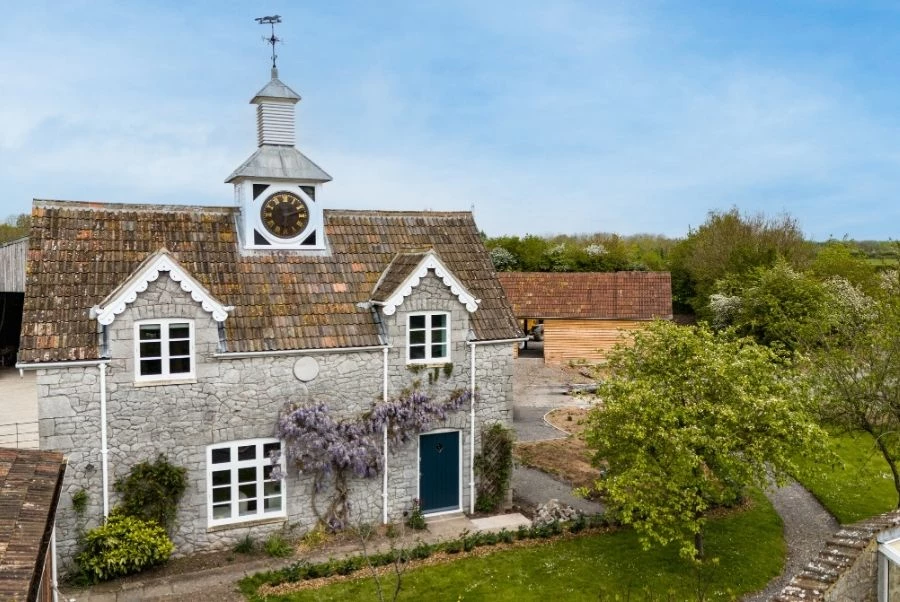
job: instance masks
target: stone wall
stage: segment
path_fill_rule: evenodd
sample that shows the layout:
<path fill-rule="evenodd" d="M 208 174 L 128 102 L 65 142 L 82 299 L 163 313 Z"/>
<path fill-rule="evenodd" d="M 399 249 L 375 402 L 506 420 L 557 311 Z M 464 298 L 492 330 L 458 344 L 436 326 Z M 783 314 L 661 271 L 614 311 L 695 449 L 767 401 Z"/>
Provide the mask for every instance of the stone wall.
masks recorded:
<path fill-rule="evenodd" d="M 240 358 L 215 357 L 219 346 L 218 324 L 164 273 L 109 326 L 110 356 L 107 379 L 107 412 L 111 506 L 117 501 L 111 485 L 137 463 L 164 454 L 174 463 L 188 468 L 189 487 L 180 505 L 173 537 L 179 555 L 205 550 L 230 547 L 249 532 L 258 540 L 289 525 L 300 534 L 316 524 L 310 504 L 310 481 L 289 468 L 285 481 L 287 518 L 233 526 L 208 528 L 206 446 L 215 443 L 273 436 L 276 419 L 285 403 L 324 402 L 340 417 L 356 417 L 383 397 L 383 350 L 314 354 L 320 373 L 304 384 L 292 374 L 298 355 Z M 102 514 L 99 369 L 95 367 L 41 369 L 38 373 L 41 448 L 64 451 L 70 460 L 58 514 L 58 545 L 62 559 L 71 555 L 78 532 L 98 524 Z M 466 310 L 439 280 L 429 275 L 384 323 L 389 336 L 389 394 L 392 398 L 415 383 L 440 398 L 452 390 L 469 386 L 470 349 L 464 341 L 470 327 Z M 194 322 L 196 379 L 175 384 L 134 383 L 134 322 L 141 319 L 184 318 Z M 477 346 L 476 452 L 482 424 L 511 421 L 512 354 L 510 344 Z M 447 376 L 442 367 L 411 370 L 406 364 L 406 321 L 409 311 L 427 309 L 451 312 L 452 372 Z M 417 445 L 415 441 L 388 456 L 389 515 L 397 520 L 417 496 Z M 354 517 L 367 523 L 382 519 L 382 479 L 355 480 L 351 496 Z M 469 415 L 468 407 L 432 427 L 462 430 L 463 454 L 463 508 L 468 509 L 468 466 L 470 450 Z M 88 494 L 88 507 L 82 517 L 74 515 L 70 498 L 83 487 Z"/>

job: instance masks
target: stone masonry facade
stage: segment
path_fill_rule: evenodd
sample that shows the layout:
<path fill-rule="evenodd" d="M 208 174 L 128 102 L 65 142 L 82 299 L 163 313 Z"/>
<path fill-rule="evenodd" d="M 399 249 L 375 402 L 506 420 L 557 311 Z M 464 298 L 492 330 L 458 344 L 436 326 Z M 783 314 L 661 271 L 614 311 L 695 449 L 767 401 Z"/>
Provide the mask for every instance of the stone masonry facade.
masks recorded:
<path fill-rule="evenodd" d="M 230 547 L 250 532 L 258 541 L 274 531 L 289 530 L 299 535 L 316 525 L 310 501 L 310 480 L 288 465 L 284 482 L 287 517 L 209 528 L 208 523 L 207 482 L 207 445 L 274 436 L 277 417 L 287 403 L 324 402 L 340 418 L 357 417 L 383 398 L 383 349 L 232 358 L 220 354 L 219 325 L 164 272 L 108 327 L 109 359 L 106 381 L 110 507 L 117 503 L 112 484 L 138 463 L 163 454 L 173 463 L 188 469 L 188 488 L 180 503 L 173 535 L 178 555 Z M 69 460 L 57 521 L 60 558 L 71 559 L 79 533 L 98 524 L 102 517 L 102 496 L 99 367 L 42 368 L 37 371 L 41 448 L 64 450 Z M 392 315 L 382 317 L 388 340 L 388 393 L 391 398 L 417 385 L 439 399 L 470 384 L 469 314 L 439 279 L 429 274 Z M 171 318 L 192 320 L 194 329 L 195 379 L 159 384 L 135 383 L 135 322 Z M 476 454 L 482 428 L 494 423 L 510 424 L 513 348 L 511 343 L 476 344 Z M 442 364 L 416 369 L 406 362 L 406 325 L 410 311 L 447 311 L 451 320 L 451 371 Z M 388 507 L 390 520 L 398 520 L 411 506 L 418 490 L 417 442 L 413 441 L 388 456 Z M 370 524 L 382 520 L 382 478 L 353 481 L 351 500 L 354 518 Z M 432 428 L 460 430 L 463 458 L 461 476 L 462 510 L 469 508 L 468 460 L 471 447 L 468 406 Z M 294 365 L 300 357 L 314 357 L 320 372 L 312 381 L 302 382 L 294 376 Z M 72 496 L 84 488 L 88 496 L 87 509 L 79 516 L 72 507 Z"/>

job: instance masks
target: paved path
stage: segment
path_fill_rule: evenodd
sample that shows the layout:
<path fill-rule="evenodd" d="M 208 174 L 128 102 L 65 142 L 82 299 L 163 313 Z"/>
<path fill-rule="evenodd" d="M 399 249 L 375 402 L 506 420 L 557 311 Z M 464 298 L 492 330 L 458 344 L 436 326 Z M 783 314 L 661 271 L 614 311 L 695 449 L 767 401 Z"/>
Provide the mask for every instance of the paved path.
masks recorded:
<path fill-rule="evenodd" d="M 553 407 L 520 407 L 515 409 L 514 414 L 513 429 L 516 434 L 516 440 L 522 442 L 529 442 L 565 438 L 568 434 L 547 423 L 543 418 L 545 414 L 553 409 Z"/>
<path fill-rule="evenodd" d="M 538 441 L 564 438 L 567 434 L 544 421 L 544 414 L 556 408 L 578 406 L 586 407 L 590 405 L 584 400 L 566 395 L 567 388 L 563 383 L 546 382 L 542 384 L 533 384 L 517 387 L 514 404 L 514 420 L 513 425 L 518 441 Z M 535 507 L 552 499 L 556 499 L 587 514 L 596 514 L 603 511 L 603 506 L 572 495 L 572 486 L 560 481 L 541 471 L 523 466 L 515 466 L 512 481 L 515 501 L 525 506 Z M 528 360 L 519 359 L 517 366 L 517 379 L 521 376 L 520 372 L 534 372 L 539 368 Z"/>
<path fill-rule="evenodd" d="M 782 574 L 771 581 L 764 590 L 744 598 L 744 602 L 764 602 L 779 592 L 796 573 L 813 559 L 829 538 L 839 527 L 838 523 L 821 505 L 812 494 L 796 482 L 767 492 L 767 496 L 784 522 L 784 534 L 788 549 L 786 562 Z"/>
<path fill-rule="evenodd" d="M 572 486 L 562 482 L 541 471 L 523 466 L 515 466 L 513 473 L 514 500 L 523 505 L 533 507 L 545 503 L 551 499 L 557 499 L 562 503 L 577 509 L 586 514 L 591 515 L 601 513 L 605 510 L 602 504 L 585 500 L 572 495 Z"/>

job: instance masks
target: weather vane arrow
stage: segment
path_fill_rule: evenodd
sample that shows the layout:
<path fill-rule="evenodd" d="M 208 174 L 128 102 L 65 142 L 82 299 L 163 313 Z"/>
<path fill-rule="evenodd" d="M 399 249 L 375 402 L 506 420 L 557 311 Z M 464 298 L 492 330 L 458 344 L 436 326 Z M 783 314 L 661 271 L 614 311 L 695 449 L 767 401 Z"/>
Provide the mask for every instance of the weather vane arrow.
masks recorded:
<path fill-rule="evenodd" d="M 271 27 L 271 33 L 269 37 L 263 37 L 263 40 L 272 46 L 272 69 L 276 69 L 276 65 L 277 55 L 275 51 L 276 44 L 281 42 L 281 39 L 275 36 L 274 25 L 281 23 L 281 19 L 280 15 L 275 15 L 271 16 L 266 16 L 253 19 L 261 25 L 269 24 Z"/>

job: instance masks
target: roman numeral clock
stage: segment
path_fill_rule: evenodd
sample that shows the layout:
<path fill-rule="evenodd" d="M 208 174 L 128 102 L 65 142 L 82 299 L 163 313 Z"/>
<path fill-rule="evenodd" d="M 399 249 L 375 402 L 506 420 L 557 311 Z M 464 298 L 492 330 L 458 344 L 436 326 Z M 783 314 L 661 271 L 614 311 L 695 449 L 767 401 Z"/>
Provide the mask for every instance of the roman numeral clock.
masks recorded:
<path fill-rule="evenodd" d="M 300 235 L 309 224 L 309 209 L 305 201 L 296 194 L 289 192 L 276 192 L 266 198 L 261 207 L 261 222 L 264 228 L 272 235 L 281 239 L 293 239 Z"/>

